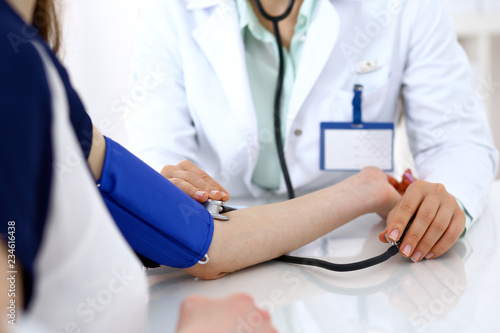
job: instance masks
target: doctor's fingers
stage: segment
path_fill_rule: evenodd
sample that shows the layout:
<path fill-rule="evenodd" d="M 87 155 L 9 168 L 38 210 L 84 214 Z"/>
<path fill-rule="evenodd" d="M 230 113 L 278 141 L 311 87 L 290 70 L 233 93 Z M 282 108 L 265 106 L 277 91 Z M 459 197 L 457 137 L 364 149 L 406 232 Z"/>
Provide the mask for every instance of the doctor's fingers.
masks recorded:
<path fill-rule="evenodd" d="M 186 193 L 199 202 L 203 202 L 209 199 L 227 201 L 230 197 L 226 189 L 217 182 L 205 172 L 189 161 L 183 161 L 174 166 L 170 165 L 167 165 L 162 169 L 161 174 L 177 186 Z"/>
<path fill-rule="evenodd" d="M 418 180 L 409 185 L 401 199 L 389 214 L 387 220 L 387 236 L 393 241 L 398 241 L 401 237 L 407 225 L 411 219 L 419 209 L 422 203 L 427 196 L 430 196 L 436 198 L 441 197 L 443 190 L 447 193 L 442 185 L 430 183 L 422 180 Z M 426 214 L 429 218 L 433 216 L 431 210 L 432 204 L 429 204 L 421 214 Z"/>
<path fill-rule="evenodd" d="M 420 240 L 412 256 L 412 260 L 416 261 L 420 260 L 424 257 L 430 259 L 441 255 L 447 251 L 458 239 L 462 233 L 465 227 L 465 214 L 458 204 L 455 198 L 452 195 L 448 194 L 441 198 L 439 210 L 425 234 Z"/>
<path fill-rule="evenodd" d="M 389 215 L 388 222 L 388 229 L 390 233 L 392 225 L 404 222 L 411 212 L 416 210 L 415 218 L 400 246 L 401 251 L 404 256 L 410 257 L 414 261 L 419 261 L 426 256 L 429 259 L 441 255 L 449 249 L 456 241 L 465 227 L 465 216 L 454 197 L 445 190 L 444 186 L 423 181 L 418 181 L 409 188 L 409 190 L 395 208 Z M 463 216 L 463 220 L 459 217 Z"/>
<path fill-rule="evenodd" d="M 446 229 L 452 215 L 452 211 L 446 209 L 446 207 L 441 207 L 439 196 L 432 194 L 425 196 L 419 206 L 414 219 L 411 225 L 407 231 L 400 245 L 401 252 L 404 256 L 409 257 L 414 261 L 419 261 L 439 239 Z"/>
<path fill-rule="evenodd" d="M 414 222 L 410 228 L 408 235 L 403 241 L 401 245 L 404 250 L 408 243 L 412 252 L 410 255 L 413 261 L 417 262 L 425 258 L 430 259 L 441 255 L 447 251 L 457 240 L 465 228 L 465 214 L 459 206 L 455 198 L 450 194 L 446 192 L 430 193 L 425 199 L 418 211 Z M 432 215 L 432 209 L 427 210 L 426 203 L 430 200 L 434 201 L 440 205 L 433 218 Z M 430 223 L 424 235 L 418 238 L 418 243 L 414 245 L 413 240 L 420 236 L 420 227 L 427 224 L 430 220 Z M 413 237 L 414 230 L 416 230 L 417 237 Z M 411 229 L 414 227 L 418 229 Z"/>
<path fill-rule="evenodd" d="M 465 220 L 466 222 L 465 214 L 459 206 L 454 212 L 453 216 L 449 225 L 443 235 L 435 245 L 431 248 L 426 257 L 428 259 L 439 257 L 451 248 L 459 238 L 465 229 Z"/>

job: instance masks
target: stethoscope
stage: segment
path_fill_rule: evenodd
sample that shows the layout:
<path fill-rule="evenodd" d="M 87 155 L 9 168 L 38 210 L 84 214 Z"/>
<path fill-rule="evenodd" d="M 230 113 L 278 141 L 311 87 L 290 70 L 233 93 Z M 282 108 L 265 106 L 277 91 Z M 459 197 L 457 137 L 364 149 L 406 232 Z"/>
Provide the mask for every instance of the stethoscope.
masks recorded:
<path fill-rule="evenodd" d="M 284 255 L 272 260 L 295 264 L 319 267 L 327 270 L 341 272 L 353 271 L 363 269 L 382 263 L 398 253 L 400 244 L 411 224 L 413 220 L 413 217 L 406 227 L 399 241 L 395 242 L 389 240 L 386 235 L 387 241 L 392 244 L 387 251 L 378 256 L 354 263 L 342 264 L 336 264 L 324 260 L 313 258 L 299 257 L 287 255 Z M 232 211 L 237 210 L 236 208 L 225 206 L 225 202 L 212 200 L 209 200 L 203 203 L 206 208 L 214 219 L 222 221 L 228 221 L 229 217 L 221 214 Z M 208 259 L 199 263 L 204 264 L 208 262 Z"/>

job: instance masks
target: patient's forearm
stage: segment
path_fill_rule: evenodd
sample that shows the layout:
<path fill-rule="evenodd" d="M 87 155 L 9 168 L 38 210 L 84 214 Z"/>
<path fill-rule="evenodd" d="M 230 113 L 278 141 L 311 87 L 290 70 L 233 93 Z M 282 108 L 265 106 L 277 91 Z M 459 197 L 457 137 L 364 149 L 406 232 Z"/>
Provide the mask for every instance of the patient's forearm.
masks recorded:
<path fill-rule="evenodd" d="M 271 205 L 255 207 L 228 213 L 231 221 L 225 222 L 216 221 L 212 244 L 208 252 L 210 259 L 209 263 L 205 265 L 198 264 L 185 270 L 191 274 L 207 279 L 220 277 L 226 273 L 272 259 L 296 249 L 339 227 L 357 217 L 372 212 L 386 213 L 390 210 L 400 197 L 393 187 L 388 183 L 385 176 L 381 171 L 371 168 L 336 185 L 317 192 L 288 201 Z"/>
<path fill-rule="evenodd" d="M 381 170 L 374 168 L 365 168 L 359 173 L 334 186 L 293 200 L 271 205 L 251 208 L 228 213 L 231 221 L 225 222 L 215 221 L 213 238 L 208 251 L 210 261 L 204 265 L 197 264 L 185 270 L 190 273 L 205 279 L 215 278 L 236 270 L 275 258 L 298 248 L 333 230 L 359 216 L 372 212 L 387 214 L 401 197 L 388 181 L 386 176 Z M 108 181 L 100 184 L 100 192 L 106 194 L 105 200 L 118 200 L 112 207 L 116 208 L 114 218 L 123 230 L 127 230 L 130 219 L 123 216 L 130 216 L 137 223 L 144 223 L 140 219 L 145 219 L 151 224 L 159 221 L 150 222 L 151 217 L 148 213 L 143 216 L 138 213 L 143 213 L 134 196 L 137 191 L 130 189 L 135 187 L 125 186 L 115 187 L 114 183 L 125 185 L 134 183 L 142 190 L 138 193 L 146 194 L 150 186 L 152 195 L 162 195 L 163 192 L 155 192 L 150 184 L 159 183 L 163 191 L 169 192 L 171 189 L 162 177 L 116 143 L 116 160 L 108 162 L 107 176 L 103 175 Z M 100 180 L 107 149 L 112 152 L 109 145 L 99 131 L 94 127 L 93 142 L 88 162 L 95 179 Z M 127 240 L 134 246 L 153 249 L 149 246 L 154 240 L 144 242 L 144 237 L 137 237 L 135 233 L 129 232 Z M 158 250 L 153 253 L 141 253 L 146 256 L 155 255 L 159 259 L 169 263 L 180 258 L 170 258 L 165 252 L 166 257 L 160 257 Z M 202 230 L 206 225 L 200 224 L 200 230 L 192 226 L 186 229 L 185 237 L 190 237 L 188 233 L 207 232 Z M 117 163 L 122 163 L 120 168 L 111 167 Z M 121 206 L 125 201 L 127 208 Z M 151 202 L 142 200 L 143 204 Z M 167 219 L 167 223 L 175 222 Z"/>

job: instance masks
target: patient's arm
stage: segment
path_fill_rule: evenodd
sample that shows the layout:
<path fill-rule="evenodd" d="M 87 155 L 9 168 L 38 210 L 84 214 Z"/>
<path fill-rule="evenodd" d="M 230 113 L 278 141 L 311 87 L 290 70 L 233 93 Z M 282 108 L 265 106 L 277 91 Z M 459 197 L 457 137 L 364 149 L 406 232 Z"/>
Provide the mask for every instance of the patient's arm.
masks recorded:
<path fill-rule="evenodd" d="M 331 187 L 282 203 L 244 209 L 228 213 L 230 221 L 226 222 L 214 221 L 213 238 L 208 249 L 209 261 L 206 265 L 196 264 L 184 270 L 203 279 L 213 279 L 233 271 L 275 258 L 303 246 L 325 234 L 362 215 L 373 212 L 386 216 L 401 197 L 381 170 L 374 168 L 365 168 L 359 173 Z M 129 243 L 137 242 L 135 248 L 143 247 L 144 256 L 150 255 L 166 262 L 177 262 L 180 257 L 170 258 L 156 255 L 168 248 L 166 243 L 162 248 L 161 241 L 169 242 L 168 237 L 163 240 L 153 237 L 150 242 L 144 242 L 145 235 L 137 237 L 137 228 L 130 223 L 154 224 L 169 234 L 170 228 L 163 228 L 165 223 L 179 223 L 179 216 L 174 222 L 174 212 L 180 210 L 182 204 L 190 206 L 190 199 L 186 198 L 177 202 L 171 198 L 160 206 L 148 206 L 155 214 L 144 213 L 141 209 L 142 205 L 149 205 L 159 197 L 143 198 L 136 198 L 136 195 L 147 196 L 148 186 L 157 185 L 168 193 L 168 184 L 163 184 L 164 178 L 145 165 L 141 165 L 130 153 L 110 141 L 116 151 L 108 145 L 111 160 L 103 173 L 103 162 L 106 155 L 106 144 L 101 134 L 94 127 L 94 139 L 88 162 L 96 180 L 103 174 L 104 182 L 100 183 L 100 190 L 110 203 L 122 232 L 127 231 Z M 178 237 L 172 244 L 180 243 L 189 244 L 195 232 L 204 233 L 208 232 L 202 221 L 188 219 L 184 228 L 180 223 L 173 228 L 182 229 L 182 233 L 174 230 L 170 237 Z M 187 255 L 179 265 L 188 260 L 193 262 L 193 256 Z M 141 216 L 138 220 L 130 221 L 128 215 L 135 217 Z M 140 188 L 139 192 L 133 188 L 132 184 L 137 184 Z M 169 211 L 164 211 L 166 206 L 174 204 Z M 163 193 L 155 191 L 151 186 L 151 193 Z M 157 242 L 154 247 L 149 248 L 152 242 Z M 111 167 L 119 162 L 119 167 Z M 125 169 L 130 172 L 120 173 Z M 157 214 L 162 211 L 158 220 Z"/>
<path fill-rule="evenodd" d="M 189 273 L 205 279 L 211 279 L 220 277 L 227 273 L 275 258 L 303 246 L 350 221 L 362 215 L 373 212 L 385 217 L 401 197 L 388 181 L 386 176 L 381 170 L 374 168 L 365 168 L 359 173 L 334 186 L 285 202 L 239 210 L 226 213 L 230 218 L 228 222 L 215 221 L 215 229 L 213 239 L 208 253 L 210 260 L 206 265 L 197 264 L 184 270 Z"/>

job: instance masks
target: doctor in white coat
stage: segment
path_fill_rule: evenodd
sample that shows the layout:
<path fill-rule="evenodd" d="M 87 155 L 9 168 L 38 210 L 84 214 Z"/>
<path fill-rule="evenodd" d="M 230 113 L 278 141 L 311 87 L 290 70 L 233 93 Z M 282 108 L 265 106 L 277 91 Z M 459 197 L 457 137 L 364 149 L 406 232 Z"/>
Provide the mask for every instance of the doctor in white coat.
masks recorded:
<path fill-rule="evenodd" d="M 282 134 L 287 165 L 294 188 L 299 194 L 328 186 L 353 173 L 320 171 L 320 122 L 352 122 L 353 85 L 357 83 L 364 85 L 363 122 L 396 122 L 399 117 L 398 98 L 402 97 L 409 142 L 420 180 L 411 185 L 387 219 L 387 228 L 380 234 L 397 241 L 412 215 L 416 214 L 415 221 L 402 245 L 402 253 L 415 261 L 435 257 L 448 249 L 481 214 L 497 167 L 498 155 L 493 145 L 482 100 L 492 87 L 488 83 L 474 86 L 467 57 L 459 45 L 443 0 L 297 0 L 291 15 L 279 25 L 285 49 L 285 78 L 282 101 Z M 251 0 L 151 0 L 144 3 L 134 59 L 134 75 L 129 104 L 131 113 L 127 120 L 131 150 L 201 202 L 208 197 L 227 200 L 229 192 L 232 197 L 259 196 L 268 192 L 279 194 L 287 192 L 279 167 L 271 124 L 274 91 L 278 62 L 272 27 L 257 11 Z M 289 0 L 262 0 L 263 7 L 272 14 L 282 13 Z M 201 172 L 194 165 L 203 169 L 219 183 L 212 194 L 206 182 L 199 182 Z"/>

